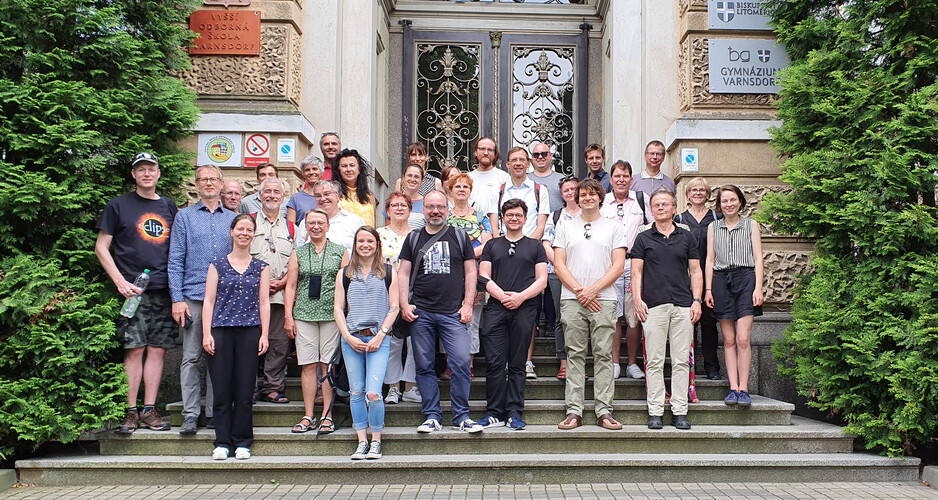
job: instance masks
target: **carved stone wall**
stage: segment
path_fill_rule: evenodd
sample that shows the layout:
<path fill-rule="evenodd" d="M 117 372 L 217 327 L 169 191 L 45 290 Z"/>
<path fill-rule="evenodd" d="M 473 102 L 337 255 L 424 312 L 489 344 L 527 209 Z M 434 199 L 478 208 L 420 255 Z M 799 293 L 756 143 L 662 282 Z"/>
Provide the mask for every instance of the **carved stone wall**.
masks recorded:
<path fill-rule="evenodd" d="M 689 10 L 696 11 L 701 11 L 699 10 L 707 11 L 707 0 L 679 0 L 679 15 L 682 16 Z"/>
<path fill-rule="evenodd" d="M 789 305 L 793 302 L 793 291 L 795 280 L 799 273 L 808 268 L 809 258 L 809 253 L 804 251 L 789 251 L 779 250 L 777 251 L 764 251 L 764 281 L 765 301 L 770 304 Z"/>
<path fill-rule="evenodd" d="M 704 36 L 691 34 L 683 39 L 678 59 L 678 65 L 681 83 L 679 90 L 682 110 L 686 111 L 692 107 L 725 107 L 729 106 L 770 108 L 778 97 L 774 94 L 710 94 L 709 89 L 709 61 L 708 38 Z"/>
<path fill-rule="evenodd" d="M 302 66 L 301 37 L 291 25 L 265 24 L 261 25 L 261 54 L 256 57 L 234 56 L 192 56 L 192 68 L 179 75 L 188 85 L 201 96 L 230 96 L 275 97 L 286 98 L 299 105 L 300 97 Z"/>

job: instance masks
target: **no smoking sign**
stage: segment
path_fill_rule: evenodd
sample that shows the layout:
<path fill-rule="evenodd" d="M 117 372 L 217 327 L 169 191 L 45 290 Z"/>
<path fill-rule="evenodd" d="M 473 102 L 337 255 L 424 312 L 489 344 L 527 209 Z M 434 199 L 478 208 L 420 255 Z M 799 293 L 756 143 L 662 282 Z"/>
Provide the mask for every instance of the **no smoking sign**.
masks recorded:
<path fill-rule="evenodd" d="M 255 167 L 264 163 L 269 163 L 270 159 L 270 138 L 268 134 L 257 133 L 248 135 L 245 141 L 244 150 L 245 154 L 244 163 L 245 167 Z"/>

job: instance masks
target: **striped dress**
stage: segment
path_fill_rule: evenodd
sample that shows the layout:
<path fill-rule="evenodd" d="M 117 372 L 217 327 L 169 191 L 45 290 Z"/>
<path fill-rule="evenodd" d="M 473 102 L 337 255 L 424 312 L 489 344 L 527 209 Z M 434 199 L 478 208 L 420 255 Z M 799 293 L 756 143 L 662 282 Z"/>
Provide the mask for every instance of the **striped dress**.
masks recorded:
<path fill-rule="evenodd" d="M 712 223 L 713 229 L 713 246 L 715 259 L 713 269 L 716 271 L 741 268 L 754 268 L 755 266 L 752 243 L 752 219 L 740 216 L 740 221 L 732 228 L 728 228 L 724 219 L 720 219 Z"/>

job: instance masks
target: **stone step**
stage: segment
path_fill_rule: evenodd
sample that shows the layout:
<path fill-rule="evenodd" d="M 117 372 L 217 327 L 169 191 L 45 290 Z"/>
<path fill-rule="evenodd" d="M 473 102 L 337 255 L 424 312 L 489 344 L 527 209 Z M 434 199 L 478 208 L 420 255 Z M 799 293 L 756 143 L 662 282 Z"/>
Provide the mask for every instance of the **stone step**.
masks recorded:
<path fill-rule="evenodd" d="M 800 417 L 792 417 L 792 425 L 747 426 L 743 428 L 717 425 L 698 425 L 694 419 L 691 431 L 681 431 L 668 426 L 661 430 L 650 430 L 644 425 L 627 425 L 620 431 L 609 431 L 590 424 L 567 432 L 560 430 L 554 425 L 529 425 L 525 431 L 513 431 L 505 427 L 488 429 L 477 435 L 465 435 L 446 426 L 443 431 L 431 434 L 418 434 L 414 426 L 385 428 L 383 433 L 384 453 L 391 455 L 428 455 L 532 453 L 551 454 L 591 453 L 850 453 L 853 449 L 853 436 L 843 433 L 841 427 Z M 176 432 L 137 430 L 130 438 L 108 431 L 97 436 L 101 455 L 161 455 L 204 456 L 212 450 L 214 433 L 208 429 L 193 436 L 181 436 Z M 252 450 L 255 454 L 265 456 L 337 456 L 350 453 L 356 441 L 355 432 L 347 426 L 334 433 L 317 437 L 314 432 L 295 434 L 286 427 L 255 427 Z"/>
<path fill-rule="evenodd" d="M 727 406 L 721 401 L 703 400 L 699 403 L 690 405 L 688 415 L 692 422 L 704 425 L 788 425 L 795 405 L 754 395 L 752 407 L 746 410 Z M 304 414 L 303 404 L 297 400 L 287 404 L 259 403 L 254 406 L 253 422 L 256 427 L 292 427 Z M 566 414 L 564 400 L 552 400 L 530 400 L 526 402 L 523 418 L 529 425 L 557 425 Z M 417 426 L 424 420 L 419 403 L 400 403 L 395 405 L 386 405 L 385 425 L 390 426 Z M 613 414 L 617 420 L 626 425 L 641 425 L 647 423 L 647 407 L 645 399 L 637 400 L 618 400 L 613 403 Z M 182 424 L 181 403 L 167 404 L 172 426 L 178 426 Z M 478 419 L 485 415 L 486 405 L 485 400 L 470 400 L 471 418 Z M 594 404 L 592 400 L 586 400 L 583 416 L 584 424 L 595 424 Z M 348 414 L 348 406 L 340 403 L 335 409 L 336 423 L 340 423 Z M 444 424 L 450 420 L 450 402 L 443 399 L 442 404 Z M 666 405 L 665 422 L 670 420 L 670 405 Z M 350 417 L 344 425 L 351 427 Z M 321 406 L 317 405 L 317 412 L 321 412 Z"/>
<path fill-rule="evenodd" d="M 535 366 L 535 373 L 540 377 L 555 377 L 559 370 L 561 361 L 552 355 L 548 356 L 540 356 L 536 355 L 532 357 L 532 362 Z M 474 370 L 477 375 L 484 375 L 487 365 L 485 358 L 476 357 L 473 362 L 473 366 Z M 595 373 L 592 356 L 587 356 L 586 361 L 586 373 L 591 376 Z M 623 355 L 620 359 L 621 371 L 621 376 L 624 377 L 628 363 L 623 351 Z M 664 373 L 669 376 L 671 372 L 671 361 L 670 357 L 665 357 Z M 638 366 L 644 370 L 644 360 L 640 355 L 637 360 Z M 706 377 L 702 374 L 697 374 L 701 379 Z"/>
<path fill-rule="evenodd" d="M 539 376 L 538 379 L 526 380 L 525 389 L 525 399 L 529 401 L 543 399 L 564 399 L 565 382 L 557 379 L 553 376 Z M 729 382 L 725 380 L 709 380 L 701 376 L 695 382 L 697 395 L 700 399 L 721 400 L 725 397 L 729 389 Z M 621 376 L 616 382 L 615 399 L 644 399 L 646 395 L 645 383 L 644 379 L 629 379 Z M 288 399 L 295 401 L 302 400 L 300 379 L 295 377 L 287 377 L 285 392 Z M 477 376 L 472 379 L 470 389 L 470 399 L 485 399 L 485 377 Z M 451 383 L 447 380 L 439 380 L 442 399 L 448 399 Z M 586 384 L 586 398 L 593 398 L 594 379 L 590 377 Z M 666 377 L 666 385 L 670 389 L 670 379 Z M 387 396 L 387 387 L 383 394 Z"/>
<path fill-rule="evenodd" d="M 221 484 L 358 484 L 365 478 L 370 484 L 499 484 L 592 483 L 599 483 L 628 478 L 628 482 L 768 482 L 917 481 L 919 474 L 919 458 L 887 458 L 865 453 L 801 454 L 743 454 L 575 453 L 547 457 L 543 453 L 490 455 L 484 454 L 394 455 L 390 453 L 378 461 L 351 461 L 352 442 L 346 452 L 336 456 L 267 456 L 258 454 L 249 460 L 212 461 L 207 451 L 203 456 L 62 455 L 16 461 L 20 482 L 42 486 Z"/>

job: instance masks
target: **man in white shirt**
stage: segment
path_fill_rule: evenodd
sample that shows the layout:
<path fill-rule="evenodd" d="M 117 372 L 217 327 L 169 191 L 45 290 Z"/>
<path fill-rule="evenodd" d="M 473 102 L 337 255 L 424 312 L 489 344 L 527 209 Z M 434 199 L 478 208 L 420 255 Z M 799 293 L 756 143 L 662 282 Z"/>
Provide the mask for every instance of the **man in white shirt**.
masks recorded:
<path fill-rule="evenodd" d="M 342 245 L 352 252 L 354 244 L 354 233 L 367 223 L 359 216 L 340 209 L 338 205 L 338 193 L 339 189 L 335 181 L 321 180 L 314 185 L 314 196 L 317 202 L 317 208 L 326 212 L 329 217 L 329 230 L 327 234 L 327 240 Z M 305 221 L 297 226 L 296 235 L 297 247 L 308 243 L 306 226 Z"/>
<path fill-rule="evenodd" d="M 508 164 L 510 181 L 500 185 L 489 204 L 490 208 L 489 216 L 491 225 L 495 234 L 505 234 L 500 222 L 502 204 L 509 199 L 519 199 L 525 202 L 528 209 L 526 216 L 526 221 L 522 229 L 523 234 L 536 240 L 540 240 L 543 235 L 547 220 L 550 213 L 549 193 L 546 186 L 535 182 L 527 177 L 527 168 L 531 164 L 527 150 L 521 147 L 513 147 L 508 154 Z"/>
<path fill-rule="evenodd" d="M 497 207 L 489 207 L 493 196 L 497 193 L 500 185 L 510 181 L 510 175 L 498 167 L 500 156 L 496 142 L 491 137 L 483 137 L 477 142 L 474 155 L 477 163 L 477 168 L 467 173 L 473 181 L 473 187 L 469 202 L 476 211 L 485 214 L 497 212 Z M 492 234 L 497 234 L 494 226 Z"/>

